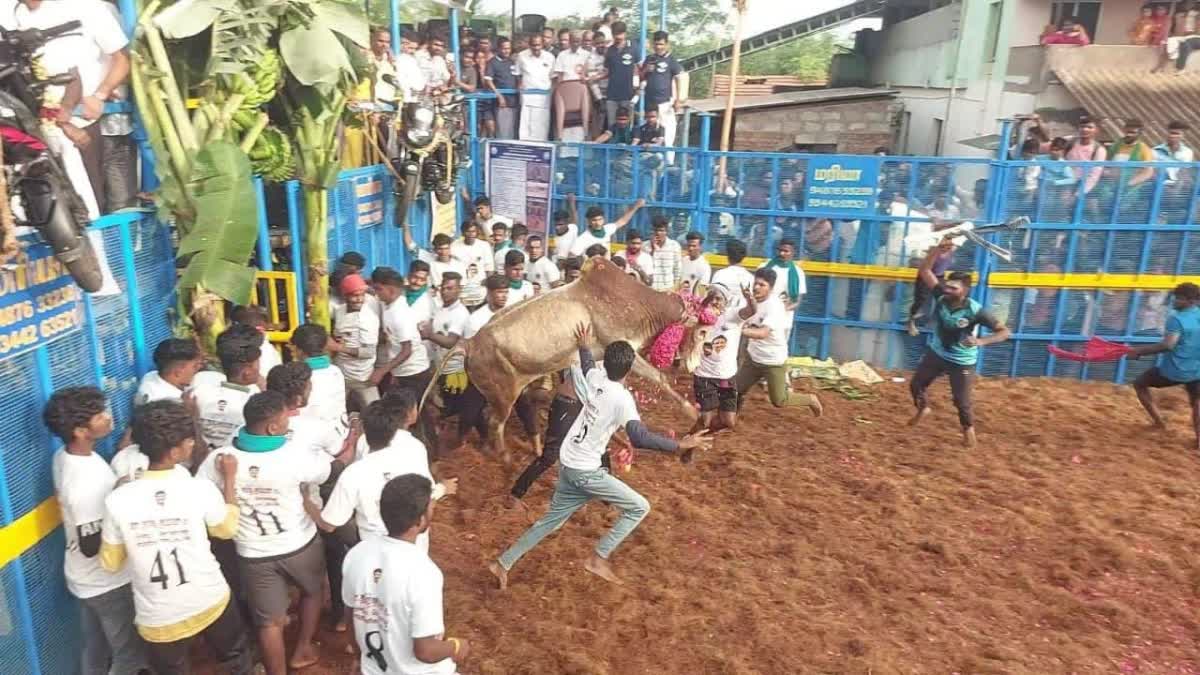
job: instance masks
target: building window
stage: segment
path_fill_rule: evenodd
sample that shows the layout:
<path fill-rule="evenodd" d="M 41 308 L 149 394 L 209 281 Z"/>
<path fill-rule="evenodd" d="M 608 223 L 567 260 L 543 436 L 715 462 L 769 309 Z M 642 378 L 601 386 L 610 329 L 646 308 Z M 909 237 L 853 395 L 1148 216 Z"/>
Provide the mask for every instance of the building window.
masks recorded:
<path fill-rule="evenodd" d="M 997 60 L 1003 6 L 1003 2 L 999 0 L 991 3 L 988 7 L 988 15 L 984 45 L 984 63 L 993 63 Z"/>
<path fill-rule="evenodd" d="M 1051 7 L 1051 23 L 1057 27 L 1063 19 L 1074 16 L 1085 29 L 1089 37 L 1095 42 L 1099 19 L 1101 4 L 1099 0 L 1055 0 Z"/>

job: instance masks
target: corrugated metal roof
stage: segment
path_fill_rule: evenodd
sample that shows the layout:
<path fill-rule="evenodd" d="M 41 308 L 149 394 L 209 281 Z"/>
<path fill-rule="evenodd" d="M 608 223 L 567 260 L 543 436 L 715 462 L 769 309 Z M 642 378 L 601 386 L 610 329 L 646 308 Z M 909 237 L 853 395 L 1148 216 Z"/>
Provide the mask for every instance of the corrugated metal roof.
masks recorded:
<path fill-rule="evenodd" d="M 800 87 L 823 86 L 827 84 L 825 80 L 812 81 L 786 75 L 770 75 L 766 76 L 738 76 L 738 94 L 748 96 L 760 96 L 776 93 L 782 88 L 793 90 Z M 729 92 L 730 75 L 718 74 L 712 76 L 712 97 L 720 97 L 727 96 Z"/>
<path fill-rule="evenodd" d="M 882 89 L 872 89 L 852 87 L 846 88 L 822 89 L 747 97 L 739 95 L 735 97 L 735 110 L 781 106 L 804 105 L 837 101 L 894 96 L 900 92 L 896 90 Z M 720 112 L 724 110 L 726 102 L 725 96 L 689 101 L 690 108 L 704 112 Z"/>
<path fill-rule="evenodd" d="M 1167 124 L 1176 119 L 1190 125 L 1194 133 L 1200 132 L 1200 73 L 1186 72 L 1181 75 L 1109 68 L 1060 68 L 1055 71 L 1056 76 L 1092 117 L 1098 119 L 1106 136 L 1119 138 L 1124 120 L 1138 118 L 1145 124 L 1144 139 L 1157 145 L 1165 140 Z"/>

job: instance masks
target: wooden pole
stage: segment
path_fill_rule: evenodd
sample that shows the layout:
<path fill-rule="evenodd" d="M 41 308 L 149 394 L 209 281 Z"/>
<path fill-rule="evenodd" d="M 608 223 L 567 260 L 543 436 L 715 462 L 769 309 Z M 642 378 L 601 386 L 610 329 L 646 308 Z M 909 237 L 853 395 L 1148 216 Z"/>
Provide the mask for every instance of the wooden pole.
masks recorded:
<path fill-rule="evenodd" d="M 746 10 L 747 0 L 735 0 L 736 13 L 732 56 L 730 72 L 730 85 L 722 125 L 720 150 L 728 153 L 733 121 L 738 76 L 740 67 L 740 59 L 743 19 Z M 727 179 L 727 156 L 722 156 L 719 163 L 718 175 L 720 188 L 724 189 Z"/>

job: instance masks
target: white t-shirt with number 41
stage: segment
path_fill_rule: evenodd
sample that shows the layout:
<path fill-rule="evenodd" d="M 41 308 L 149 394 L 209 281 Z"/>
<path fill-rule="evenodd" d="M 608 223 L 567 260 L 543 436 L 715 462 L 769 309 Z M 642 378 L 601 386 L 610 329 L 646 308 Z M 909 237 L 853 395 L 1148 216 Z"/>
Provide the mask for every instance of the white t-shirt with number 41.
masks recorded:
<path fill-rule="evenodd" d="M 631 421 L 641 420 L 632 394 L 619 382 L 611 381 L 602 367 L 593 367 L 585 376 L 587 387 L 586 405 L 569 430 L 560 450 L 560 461 L 563 466 L 577 470 L 595 470 L 601 468 L 601 459 L 613 434 Z"/>
<path fill-rule="evenodd" d="M 228 509 L 221 493 L 211 482 L 192 477 L 185 472 L 156 472 L 147 472 L 146 478 L 127 483 L 115 489 L 107 498 L 102 538 L 108 546 L 123 545 L 127 556 L 126 568 L 131 575 L 137 625 L 145 629 L 170 626 L 210 609 L 229 593 L 229 587 L 211 550 L 207 528 L 219 525 L 225 521 Z"/>
<path fill-rule="evenodd" d="M 344 561 L 342 593 L 345 605 L 353 611 L 354 636 L 360 651 L 360 671 L 365 675 L 451 675 L 456 672 L 456 664 L 449 658 L 430 664 L 417 660 L 413 647 L 414 639 L 444 635 L 445 631 L 443 612 L 443 574 L 427 554 L 414 544 L 386 536 L 366 538 L 350 550 Z"/>

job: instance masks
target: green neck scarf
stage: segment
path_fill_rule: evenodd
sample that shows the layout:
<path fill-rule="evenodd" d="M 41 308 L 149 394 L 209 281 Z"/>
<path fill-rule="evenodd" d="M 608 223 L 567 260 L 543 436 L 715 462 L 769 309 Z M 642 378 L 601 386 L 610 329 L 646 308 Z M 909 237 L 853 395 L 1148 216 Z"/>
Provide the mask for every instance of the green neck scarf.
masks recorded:
<path fill-rule="evenodd" d="M 510 279 L 508 283 L 509 289 L 516 290 L 521 289 L 525 281 L 518 279 L 516 280 Z"/>
<path fill-rule="evenodd" d="M 305 363 L 313 370 L 319 370 L 331 367 L 331 357 L 327 355 L 321 355 L 323 356 L 310 357 L 305 359 Z"/>
<path fill-rule="evenodd" d="M 788 277 L 787 294 L 792 303 L 799 300 L 800 296 L 800 280 L 799 271 L 793 261 L 783 261 L 778 256 L 769 260 L 768 267 L 781 268 L 786 268 L 788 272 Z"/>
<path fill-rule="evenodd" d="M 597 229 L 589 227 L 588 231 L 594 238 L 602 239 L 607 236 L 606 228 L 602 225 L 601 227 Z"/>
<path fill-rule="evenodd" d="M 277 450 L 283 446 L 287 440 L 287 436 L 256 435 L 251 433 L 243 427 L 238 433 L 234 446 L 243 451 L 253 453 L 263 453 Z"/>
<path fill-rule="evenodd" d="M 493 244 L 494 251 L 497 252 L 512 247 L 511 240 L 505 240 L 498 244 Z"/>
<path fill-rule="evenodd" d="M 426 292 L 428 288 L 428 284 L 416 289 L 407 289 L 405 292 L 407 304 L 410 306 L 414 305 Z"/>

